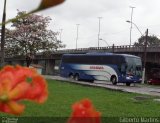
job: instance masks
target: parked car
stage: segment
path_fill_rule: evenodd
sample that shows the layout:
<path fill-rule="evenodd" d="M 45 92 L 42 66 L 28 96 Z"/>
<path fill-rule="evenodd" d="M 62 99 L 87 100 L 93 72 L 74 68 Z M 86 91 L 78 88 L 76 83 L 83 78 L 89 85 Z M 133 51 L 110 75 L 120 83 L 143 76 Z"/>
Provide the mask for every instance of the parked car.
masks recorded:
<path fill-rule="evenodd" d="M 148 84 L 153 84 L 160 85 L 160 68 L 152 68 L 151 71 L 150 76 L 148 82 Z"/>
<path fill-rule="evenodd" d="M 154 79 L 149 79 L 148 82 L 148 84 L 160 85 L 160 78 L 152 78 Z"/>

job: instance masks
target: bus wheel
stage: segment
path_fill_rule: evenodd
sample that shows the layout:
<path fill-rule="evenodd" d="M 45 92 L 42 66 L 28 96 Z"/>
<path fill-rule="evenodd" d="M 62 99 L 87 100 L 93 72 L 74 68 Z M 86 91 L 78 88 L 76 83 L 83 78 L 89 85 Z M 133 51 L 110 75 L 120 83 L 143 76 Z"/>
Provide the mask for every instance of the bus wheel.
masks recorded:
<path fill-rule="evenodd" d="M 79 75 L 77 73 L 74 78 L 76 81 L 79 81 Z"/>
<path fill-rule="evenodd" d="M 126 85 L 126 86 L 130 86 L 131 83 L 127 82 Z"/>
<path fill-rule="evenodd" d="M 73 74 L 69 74 L 69 79 L 74 79 L 74 78 Z"/>
<path fill-rule="evenodd" d="M 117 80 L 116 76 L 112 76 L 111 79 L 112 84 L 115 85 L 117 84 Z"/>

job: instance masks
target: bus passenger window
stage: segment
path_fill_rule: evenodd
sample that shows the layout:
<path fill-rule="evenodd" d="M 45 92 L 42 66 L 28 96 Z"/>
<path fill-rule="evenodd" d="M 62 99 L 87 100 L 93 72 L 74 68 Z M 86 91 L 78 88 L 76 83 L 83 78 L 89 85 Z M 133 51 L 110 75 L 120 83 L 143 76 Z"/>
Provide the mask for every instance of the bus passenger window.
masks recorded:
<path fill-rule="evenodd" d="M 126 72 L 127 65 L 126 64 L 122 64 L 121 67 L 121 72 Z"/>

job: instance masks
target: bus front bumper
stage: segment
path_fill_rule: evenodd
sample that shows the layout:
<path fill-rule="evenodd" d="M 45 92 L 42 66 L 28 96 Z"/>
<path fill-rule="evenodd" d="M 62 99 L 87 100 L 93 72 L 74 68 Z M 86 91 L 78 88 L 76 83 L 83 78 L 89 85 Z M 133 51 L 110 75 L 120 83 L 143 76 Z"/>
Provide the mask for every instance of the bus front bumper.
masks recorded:
<path fill-rule="evenodd" d="M 135 83 L 141 83 L 142 81 L 142 79 L 140 78 L 129 77 L 131 76 L 127 77 L 126 78 L 126 82 Z"/>

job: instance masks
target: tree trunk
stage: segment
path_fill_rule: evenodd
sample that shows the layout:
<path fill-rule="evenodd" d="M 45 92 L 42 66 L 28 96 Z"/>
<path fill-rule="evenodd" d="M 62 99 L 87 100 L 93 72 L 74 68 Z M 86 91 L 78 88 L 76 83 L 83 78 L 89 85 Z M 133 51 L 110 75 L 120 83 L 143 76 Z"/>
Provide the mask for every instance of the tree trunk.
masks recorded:
<path fill-rule="evenodd" d="M 28 68 L 32 62 L 33 59 L 31 55 L 29 54 L 27 55 L 26 56 L 26 62 Z"/>

